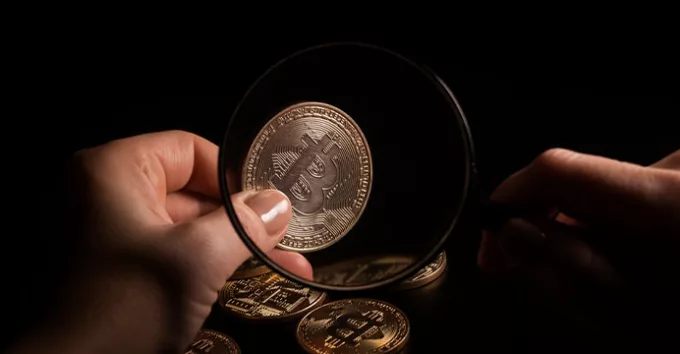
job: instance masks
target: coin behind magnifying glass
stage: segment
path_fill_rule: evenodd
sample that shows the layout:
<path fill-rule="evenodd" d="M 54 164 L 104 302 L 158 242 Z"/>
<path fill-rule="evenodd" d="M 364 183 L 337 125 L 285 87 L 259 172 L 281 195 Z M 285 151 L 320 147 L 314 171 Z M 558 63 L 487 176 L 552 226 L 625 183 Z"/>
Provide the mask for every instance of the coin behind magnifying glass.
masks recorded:
<path fill-rule="evenodd" d="M 370 193 L 373 176 L 371 154 L 365 138 L 358 125 L 349 115 L 338 108 L 325 103 L 306 102 L 293 105 L 276 114 L 262 129 L 254 140 L 247 154 L 242 174 L 243 190 L 277 189 L 287 195 L 291 202 L 293 213 L 287 232 L 277 247 L 302 253 L 321 250 L 334 244 L 349 232 L 364 211 Z"/>
<path fill-rule="evenodd" d="M 405 269 L 413 263 L 415 259 L 405 256 L 370 256 L 360 258 L 342 261 L 314 269 L 314 281 L 324 284 L 338 286 L 348 286 L 368 284 L 386 279 L 396 274 Z"/>
<path fill-rule="evenodd" d="M 419 271 L 413 276 L 401 282 L 399 288 L 405 290 L 424 286 L 431 283 L 444 273 L 447 265 L 447 261 L 445 252 L 441 252 L 435 259 Z"/>
<path fill-rule="evenodd" d="M 260 275 L 267 273 L 272 271 L 263 263 L 259 260 L 255 258 L 250 258 L 241 264 L 230 278 L 231 280 L 248 278 Z"/>
<path fill-rule="evenodd" d="M 193 343 L 189 346 L 185 352 L 185 354 L 240 354 L 241 352 L 239 347 L 235 341 L 225 334 L 210 330 L 202 329 L 197 335 Z"/>
<path fill-rule="evenodd" d="M 409 337 L 410 329 L 409 321 L 403 312 L 389 303 L 370 299 L 347 299 L 329 303 L 320 307 L 309 313 L 299 322 L 296 332 L 296 339 L 303 349 L 309 353 L 319 354 L 352 353 L 394 353 L 402 349 L 406 344 Z"/>
<path fill-rule="evenodd" d="M 287 279 L 273 272 L 249 278 L 227 281 L 218 294 L 218 302 L 227 312 L 242 318 L 254 320 L 285 320 L 293 318 L 298 318 L 310 310 L 322 304 L 326 298 L 326 293 L 318 291 Z"/>

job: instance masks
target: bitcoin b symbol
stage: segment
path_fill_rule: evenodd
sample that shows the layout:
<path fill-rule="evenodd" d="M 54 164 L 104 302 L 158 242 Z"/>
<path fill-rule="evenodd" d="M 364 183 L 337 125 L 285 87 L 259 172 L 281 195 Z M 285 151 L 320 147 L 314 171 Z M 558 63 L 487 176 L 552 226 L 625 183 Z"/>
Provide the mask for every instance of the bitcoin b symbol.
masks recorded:
<path fill-rule="evenodd" d="M 384 337 L 382 330 L 378 327 L 383 323 L 383 313 L 375 310 L 364 312 L 354 312 L 341 315 L 326 329 L 328 336 L 325 341 L 326 346 L 333 349 L 339 348 L 345 345 L 352 346 L 358 346 L 362 340 L 369 339 L 380 339 Z"/>
<path fill-rule="evenodd" d="M 333 160 L 339 149 L 338 145 L 326 134 L 317 144 L 308 134 L 304 134 L 301 139 L 305 147 L 299 157 L 284 176 L 273 175 L 271 181 L 277 189 L 287 195 L 294 209 L 304 214 L 313 214 L 317 212 L 324 206 L 325 198 L 324 190 L 334 185 L 338 176 L 337 168 Z"/>

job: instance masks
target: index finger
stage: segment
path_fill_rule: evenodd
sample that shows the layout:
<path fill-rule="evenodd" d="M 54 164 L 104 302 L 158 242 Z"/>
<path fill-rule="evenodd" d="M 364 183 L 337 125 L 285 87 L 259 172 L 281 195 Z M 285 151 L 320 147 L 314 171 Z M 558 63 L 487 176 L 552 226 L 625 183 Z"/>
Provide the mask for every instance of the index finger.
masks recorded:
<path fill-rule="evenodd" d="M 587 223 L 622 225 L 647 228 L 662 227 L 664 223 L 649 225 L 655 221 L 671 221 L 680 211 L 678 206 L 680 178 L 678 174 L 667 170 L 646 168 L 641 166 L 592 155 L 582 154 L 563 149 L 551 149 L 542 154 L 529 165 L 506 180 L 496 189 L 491 198 L 494 201 L 507 203 L 535 210 L 549 210 L 556 207 L 569 216 Z"/>
<path fill-rule="evenodd" d="M 182 190 L 187 190 L 220 200 L 220 194 L 217 171 L 218 157 L 218 147 L 210 141 L 191 133 L 183 131 L 166 131 L 141 135 L 113 141 L 96 149 L 98 153 L 91 154 L 100 174 L 128 173 L 133 175 L 119 179 L 128 182 L 139 180 L 134 176 L 144 176 L 156 193 L 158 200 L 164 201 L 167 194 Z"/>

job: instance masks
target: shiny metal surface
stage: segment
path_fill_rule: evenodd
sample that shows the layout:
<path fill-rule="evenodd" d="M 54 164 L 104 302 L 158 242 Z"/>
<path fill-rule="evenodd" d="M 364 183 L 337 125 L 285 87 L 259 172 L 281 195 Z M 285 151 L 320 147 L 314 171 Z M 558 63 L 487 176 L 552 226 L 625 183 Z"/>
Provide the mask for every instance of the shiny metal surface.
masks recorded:
<path fill-rule="evenodd" d="M 296 332 L 297 341 L 306 352 L 315 354 L 366 353 L 394 353 L 402 349 L 408 340 L 410 331 L 409 321 L 403 312 L 391 304 L 381 301 L 370 299 L 348 299 L 329 303 L 309 313 L 299 322 Z"/>
<path fill-rule="evenodd" d="M 359 127 L 349 115 L 338 108 L 327 104 L 315 102 L 306 102 L 290 106 L 274 116 L 262 129 L 254 140 L 248 152 L 242 173 L 243 190 L 277 189 L 286 194 L 290 200 L 293 208 L 293 216 L 285 236 L 278 248 L 300 252 L 312 252 L 328 247 L 341 239 L 357 221 L 363 212 L 370 194 L 373 175 L 371 154 L 365 138 Z"/>
<path fill-rule="evenodd" d="M 258 320 L 282 320 L 300 317 L 310 310 L 322 304 L 326 298 L 326 293 L 315 290 L 287 279 L 275 273 L 268 273 L 259 276 L 243 279 L 228 281 L 218 293 L 218 302 L 227 312 L 243 318 Z"/>

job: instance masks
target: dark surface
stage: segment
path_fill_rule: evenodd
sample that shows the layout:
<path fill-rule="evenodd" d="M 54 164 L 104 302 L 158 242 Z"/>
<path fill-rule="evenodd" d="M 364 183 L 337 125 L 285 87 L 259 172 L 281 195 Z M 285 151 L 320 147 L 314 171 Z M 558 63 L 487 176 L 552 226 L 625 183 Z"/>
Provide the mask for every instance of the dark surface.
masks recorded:
<path fill-rule="evenodd" d="M 416 58 L 438 72 L 456 94 L 470 122 L 477 149 L 482 188 L 487 191 L 545 149 L 558 146 L 644 164 L 651 163 L 679 147 L 676 125 L 678 120 L 677 69 L 672 58 L 657 41 L 633 42 L 630 37 L 608 37 L 607 43 L 551 37 L 549 41 L 533 37 L 479 38 L 479 34 L 451 36 L 424 31 L 417 34 L 406 32 L 390 34 L 315 37 L 269 33 L 256 38 L 221 39 L 219 43 L 177 36 L 167 40 L 111 40 L 110 36 L 98 36 L 95 41 L 75 37 L 61 44 L 60 51 L 82 60 L 68 60 L 51 73 L 49 82 L 69 82 L 73 84 L 55 91 L 59 99 L 39 129 L 47 134 L 37 148 L 43 148 L 48 165 L 41 168 L 58 171 L 60 161 L 74 150 L 130 135 L 169 129 L 186 129 L 216 142 L 220 140 L 228 118 L 248 86 L 273 62 L 302 47 L 333 39 L 362 39 L 382 44 Z M 542 351 L 548 343 L 552 348 L 594 348 L 605 345 L 628 346 L 627 339 L 598 334 L 598 326 L 567 304 L 554 301 L 517 279 L 481 275 L 474 264 L 478 238 L 473 210 L 467 217 L 469 229 L 458 243 L 449 245 L 449 270 L 438 288 L 414 290 L 403 294 L 370 294 L 393 302 L 407 313 L 413 326 L 411 352 Z M 55 234 L 60 212 L 52 202 L 61 196 L 55 186 L 40 201 L 45 210 L 54 210 L 41 225 L 37 238 L 17 238 L 18 246 L 10 248 L 13 255 L 25 250 L 25 259 L 14 263 L 6 278 L 18 291 L 5 294 L 19 313 L 5 319 L 17 332 L 36 321 L 49 304 L 44 300 L 49 289 L 59 285 L 59 266 L 65 256 L 68 235 Z M 287 351 L 296 349 L 290 327 L 236 326 L 217 313 L 209 319 L 209 327 L 225 330 L 238 341 L 244 352 Z M 432 183 L 441 183 L 432 171 Z M 86 50 L 86 61 L 77 55 Z M 59 179 L 50 183 L 58 187 Z"/>

